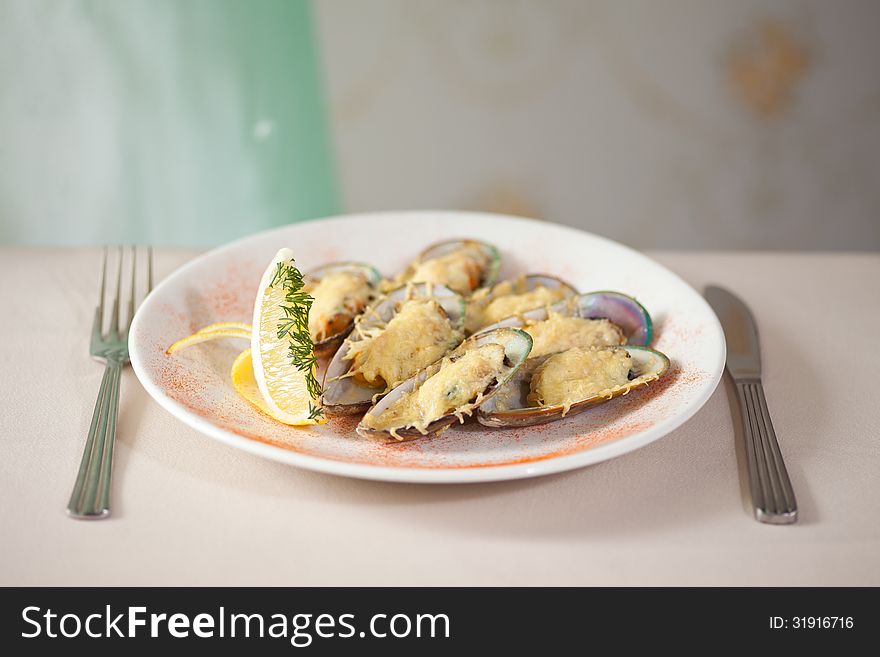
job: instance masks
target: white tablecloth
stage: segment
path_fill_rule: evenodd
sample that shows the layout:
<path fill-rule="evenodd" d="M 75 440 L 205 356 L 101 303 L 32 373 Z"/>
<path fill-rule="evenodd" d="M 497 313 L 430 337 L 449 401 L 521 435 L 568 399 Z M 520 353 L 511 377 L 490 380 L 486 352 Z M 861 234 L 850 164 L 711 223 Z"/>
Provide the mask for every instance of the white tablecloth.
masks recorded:
<path fill-rule="evenodd" d="M 749 302 L 760 325 L 768 402 L 801 509 L 797 526 L 766 526 L 753 521 L 745 492 L 744 452 L 735 439 L 730 383 L 726 381 L 693 419 L 669 436 L 629 455 L 577 471 L 525 481 L 461 486 L 428 486 L 373 483 L 313 473 L 269 462 L 212 441 L 175 420 L 147 396 L 129 368 L 123 376 L 112 519 L 96 522 L 72 521 L 64 513 L 91 416 L 102 369 L 87 357 L 87 337 L 96 294 L 98 250 L 0 249 L 3 412 L 0 417 L 3 456 L 0 460 L 0 585 L 325 585 L 579 584 L 880 585 L 880 349 L 880 256 L 872 254 L 654 253 L 655 257 L 699 288 L 709 281 L 728 286 Z M 193 256 L 192 252 L 158 251 L 157 274 L 163 276 Z"/>

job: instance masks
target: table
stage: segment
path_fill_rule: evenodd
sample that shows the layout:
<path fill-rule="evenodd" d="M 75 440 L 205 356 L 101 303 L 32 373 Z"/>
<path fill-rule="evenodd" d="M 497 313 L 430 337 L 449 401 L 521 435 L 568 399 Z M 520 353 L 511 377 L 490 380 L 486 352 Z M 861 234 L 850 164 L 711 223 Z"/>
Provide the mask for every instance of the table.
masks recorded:
<path fill-rule="evenodd" d="M 577 471 L 524 481 L 456 486 L 385 484 L 312 473 L 260 459 L 213 441 L 176 421 L 147 396 L 129 368 L 123 375 L 112 519 L 96 522 L 72 521 L 64 513 L 88 427 L 102 369 L 87 358 L 87 338 L 98 280 L 98 249 L 0 249 L 3 410 L 0 429 L 4 457 L 0 461 L 0 585 L 880 585 L 880 400 L 877 393 L 880 254 L 658 252 L 650 254 L 698 288 L 711 281 L 729 287 L 749 302 L 761 327 L 768 401 L 800 506 L 800 522 L 794 526 L 766 526 L 752 520 L 745 485 L 745 459 L 730 411 L 734 393 L 726 380 L 694 419 L 663 439 L 631 454 Z M 158 250 L 156 270 L 161 277 L 196 254 L 192 251 Z"/>

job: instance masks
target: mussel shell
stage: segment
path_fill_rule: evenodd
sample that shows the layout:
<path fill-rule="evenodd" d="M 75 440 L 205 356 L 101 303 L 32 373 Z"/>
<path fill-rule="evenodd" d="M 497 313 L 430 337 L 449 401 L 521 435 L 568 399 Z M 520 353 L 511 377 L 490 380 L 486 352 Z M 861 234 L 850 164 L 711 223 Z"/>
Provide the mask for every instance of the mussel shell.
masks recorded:
<path fill-rule="evenodd" d="M 506 392 L 518 393 L 520 407 L 507 410 L 497 410 L 496 399 L 492 399 L 481 405 L 477 412 L 477 419 L 481 424 L 491 427 L 520 427 L 536 425 L 558 420 L 563 418 L 564 409 L 562 405 L 538 407 L 528 407 L 526 399 L 534 366 L 524 373 L 521 367 L 516 376 L 506 385 Z M 623 346 L 634 360 L 634 370 L 639 374 L 636 378 L 606 395 L 596 395 L 572 404 L 564 417 L 570 417 L 609 400 L 628 393 L 639 386 L 644 385 L 661 377 L 668 371 L 670 364 L 669 359 L 662 353 L 647 347 L 637 346 Z M 547 358 L 534 359 L 538 365 Z M 508 386 L 514 386 L 512 392 Z"/>
<path fill-rule="evenodd" d="M 452 239 L 433 244 L 424 249 L 418 256 L 413 266 L 428 260 L 440 257 L 466 246 L 477 246 L 485 252 L 489 259 L 489 263 L 479 283 L 475 289 L 491 286 L 496 282 L 501 263 L 500 252 L 494 245 L 479 240 L 467 239 Z"/>
<path fill-rule="evenodd" d="M 608 291 L 599 291 L 582 294 L 576 297 L 561 301 L 549 307 L 549 311 L 559 313 L 566 316 L 575 316 L 587 319 L 606 318 L 621 328 L 627 339 L 627 344 L 638 346 L 649 346 L 653 336 L 652 320 L 646 309 L 632 297 L 618 292 Z M 523 313 L 506 319 L 484 328 L 480 332 L 502 327 L 521 327 L 528 323 L 542 321 L 549 316 L 548 308 L 544 307 Z"/>
<path fill-rule="evenodd" d="M 323 265 L 308 272 L 303 275 L 305 281 L 317 283 L 324 277 L 331 273 L 352 271 L 364 274 L 370 286 L 375 289 L 382 279 L 380 272 L 372 266 L 364 263 L 354 262 L 338 262 Z M 314 343 L 314 350 L 317 358 L 328 358 L 336 351 L 343 341 L 352 330 L 355 318 L 352 316 L 352 321 L 341 331 Z"/>
<path fill-rule="evenodd" d="M 563 288 L 566 290 L 566 298 L 576 296 L 580 293 L 574 286 L 559 278 L 548 274 L 528 274 L 523 277 L 525 291 L 528 292 L 542 286 L 552 289 Z M 480 301 L 485 305 L 487 305 L 496 298 L 491 290 L 486 297 Z M 497 285 L 502 285 L 503 281 L 497 283 Z M 518 278 L 512 281 L 517 282 Z M 517 291 L 514 294 L 522 293 Z M 485 329 L 478 329 L 481 331 Z"/>
<path fill-rule="evenodd" d="M 330 362 L 324 379 L 330 381 L 325 387 L 322 399 L 324 413 L 328 417 L 362 414 L 370 408 L 374 396 L 382 390 L 360 384 L 351 377 L 342 379 L 331 380 L 348 372 L 352 363 L 344 358 L 349 352 L 351 340 L 344 340 Z M 409 294 L 414 298 L 423 298 L 432 297 L 436 299 L 452 322 L 453 326 L 460 327 L 464 319 L 464 301 L 461 296 L 442 285 L 412 284 L 402 286 L 377 300 L 360 319 L 364 327 L 368 328 L 376 323 L 376 317 L 387 323 L 396 313 L 395 305 Z"/>
<path fill-rule="evenodd" d="M 509 370 L 483 393 L 482 403 L 486 403 L 501 387 L 507 383 L 527 357 L 532 345 L 531 337 L 523 331 L 511 328 L 505 328 L 478 334 L 467 339 L 459 348 L 464 347 L 466 343 L 475 342 L 480 345 L 490 343 L 502 344 L 505 348 L 505 353 L 510 365 Z M 358 435 L 385 443 L 395 444 L 404 441 L 413 440 L 424 436 L 438 433 L 450 426 L 459 419 L 451 412 L 426 426 L 426 435 L 414 428 L 400 429 L 396 431 L 399 439 L 386 430 L 378 430 L 365 426 L 362 421 L 356 429 Z M 380 414 L 403 395 L 413 390 L 415 386 L 439 371 L 443 360 L 440 359 L 392 390 L 375 405 L 368 413 Z"/>
<path fill-rule="evenodd" d="M 565 288 L 567 293 L 574 296 L 579 294 L 578 290 L 571 284 L 558 277 L 546 274 L 527 274 L 524 278 L 526 291 L 530 291 L 540 286 L 543 286 L 551 289 L 560 288 Z"/>
<path fill-rule="evenodd" d="M 612 291 L 596 291 L 581 296 L 579 302 L 580 316 L 586 318 L 606 318 L 621 328 L 627 338 L 627 344 L 635 346 L 649 346 L 653 337 L 653 323 L 650 315 L 643 305 L 631 296 Z"/>

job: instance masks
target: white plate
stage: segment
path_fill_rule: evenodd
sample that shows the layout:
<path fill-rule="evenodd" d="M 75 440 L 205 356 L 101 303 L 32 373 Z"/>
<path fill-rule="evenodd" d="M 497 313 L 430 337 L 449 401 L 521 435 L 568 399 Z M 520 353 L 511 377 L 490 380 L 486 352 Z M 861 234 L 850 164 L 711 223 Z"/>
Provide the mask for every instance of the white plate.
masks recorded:
<path fill-rule="evenodd" d="M 571 228 L 522 218 L 463 212 L 396 212 L 345 216 L 291 225 L 252 236 L 206 253 L 172 274 L 157 287 L 137 312 L 129 337 L 133 369 L 150 395 L 173 415 L 208 436 L 257 455 L 317 471 L 376 480 L 449 483 L 513 479 L 565 471 L 619 456 L 657 440 L 685 422 L 707 401 L 721 377 L 726 349 L 719 321 L 701 296 L 674 274 L 647 257 L 617 243 Z M 193 346 L 170 357 L 164 351 L 170 344 L 207 324 L 220 321 L 250 321 L 257 286 L 264 268 L 281 246 L 293 248 L 299 267 L 305 271 L 330 261 L 353 260 L 371 262 L 386 275 L 394 275 L 429 243 L 455 237 L 481 238 L 498 246 L 502 255 L 502 278 L 521 272 L 554 273 L 584 291 L 614 289 L 636 296 L 654 317 L 655 347 L 668 355 L 674 367 L 664 380 L 581 414 L 552 424 L 522 429 L 488 429 L 473 421 L 453 428 L 438 437 L 388 446 L 359 439 L 354 430 L 358 418 L 340 418 L 320 427 L 296 428 L 276 423 L 233 393 L 228 370 L 236 354 L 249 345 L 233 339 Z"/>

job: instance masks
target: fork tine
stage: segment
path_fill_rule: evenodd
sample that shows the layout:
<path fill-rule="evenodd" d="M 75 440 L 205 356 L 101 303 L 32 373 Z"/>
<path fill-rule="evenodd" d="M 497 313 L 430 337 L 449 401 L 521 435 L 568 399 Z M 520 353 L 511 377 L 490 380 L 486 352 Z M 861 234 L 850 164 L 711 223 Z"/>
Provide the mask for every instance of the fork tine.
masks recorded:
<path fill-rule="evenodd" d="M 119 314 L 121 290 L 121 286 L 123 258 L 123 248 L 120 244 L 118 248 L 118 256 L 117 277 L 116 296 L 113 302 L 109 332 L 113 336 L 118 336 L 119 324 Z"/>
<path fill-rule="evenodd" d="M 99 339 L 102 334 L 105 298 L 106 280 L 108 253 L 108 249 L 105 245 L 103 249 L 99 301 L 95 310 L 95 314 L 92 327 L 92 340 Z"/>
<path fill-rule="evenodd" d="M 128 316 L 124 331 L 125 330 L 127 332 L 131 325 L 134 315 L 135 307 L 136 289 L 137 267 L 137 255 L 136 246 L 132 245 L 131 248 L 131 278 L 130 295 L 128 303 Z"/>

